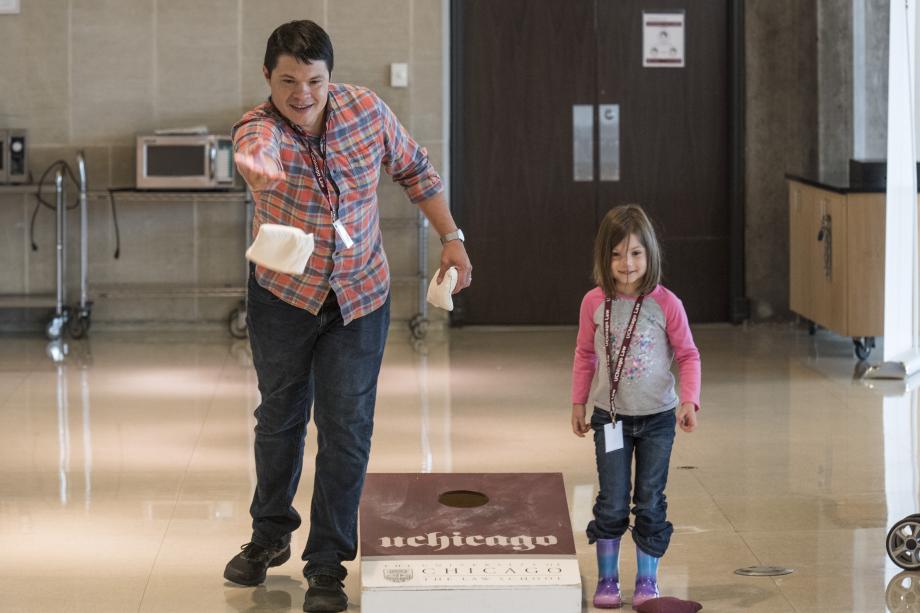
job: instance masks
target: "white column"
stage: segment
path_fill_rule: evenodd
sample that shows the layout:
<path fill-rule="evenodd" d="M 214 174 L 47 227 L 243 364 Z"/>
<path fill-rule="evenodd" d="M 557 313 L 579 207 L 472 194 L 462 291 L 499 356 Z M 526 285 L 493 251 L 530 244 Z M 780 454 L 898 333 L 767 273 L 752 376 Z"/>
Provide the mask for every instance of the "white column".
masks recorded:
<path fill-rule="evenodd" d="M 916 0 L 892 0 L 890 6 L 888 128 L 886 224 L 884 341 L 884 361 L 901 365 L 901 376 L 906 376 L 920 369 L 917 347 L 917 226 L 916 141 L 915 66 Z"/>

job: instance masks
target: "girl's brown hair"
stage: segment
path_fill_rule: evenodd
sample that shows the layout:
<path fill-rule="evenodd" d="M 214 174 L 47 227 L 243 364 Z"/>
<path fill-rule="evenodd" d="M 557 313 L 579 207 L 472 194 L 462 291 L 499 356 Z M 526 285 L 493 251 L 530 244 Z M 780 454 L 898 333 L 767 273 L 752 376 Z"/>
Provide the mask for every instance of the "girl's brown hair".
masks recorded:
<path fill-rule="evenodd" d="M 661 281 L 661 252 L 652 223 L 642 208 L 636 204 L 629 204 L 615 207 L 608 212 L 602 221 L 595 240 L 593 274 L 595 283 L 604 291 L 605 296 L 613 298 L 616 294 L 616 284 L 611 268 L 613 250 L 630 235 L 636 235 L 646 251 L 647 270 L 638 290 L 640 294 L 649 294 Z"/>

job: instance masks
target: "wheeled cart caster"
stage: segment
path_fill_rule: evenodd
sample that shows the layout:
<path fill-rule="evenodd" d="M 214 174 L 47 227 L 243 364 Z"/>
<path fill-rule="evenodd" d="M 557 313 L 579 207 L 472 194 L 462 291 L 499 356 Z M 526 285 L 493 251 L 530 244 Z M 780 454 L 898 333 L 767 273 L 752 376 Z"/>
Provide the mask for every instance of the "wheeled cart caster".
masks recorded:
<path fill-rule="evenodd" d="M 417 340 L 424 339 L 428 331 L 429 322 L 421 313 L 417 314 L 410 320 L 409 325 L 413 339 Z"/>
<path fill-rule="evenodd" d="M 55 339 L 48 343 L 46 347 L 46 354 L 54 363 L 59 364 L 63 362 L 69 353 L 69 347 L 67 343 L 60 339 Z"/>
<path fill-rule="evenodd" d="M 920 577 L 913 573 L 906 572 L 902 572 L 891 579 L 887 587 L 885 598 L 887 609 L 890 613 L 900 613 L 920 610 Z"/>
<path fill-rule="evenodd" d="M 233 310 L 230 314 L 228 320 L 228 326 L 231 336 L 238 339 L 243 339 L 247 338 L 248 332 L 247 333 L 246 312 L 244 308 L 239 308 Z"/>
<path fill-rule="evenodd" d="M 875 347 L 875 337 L 854 337 L 853 340 L 855 356 L 862 361 L 867 360 L 872 351 Z"/>
<path fill-rule="evenodd" d="M 47 338 L 52 341 L 57 340 L 61 338 L 69 319 L 69 311 L 65 309 L 60 315 L 56 315 L 47 323 L 45 330 Z"/>
<path fill-rule="evenodd" d="M 80 339 L 86 336 L 90 328 L 91 322 L 91 310 L 88 306 L 87 308 L 81 308 L 77 313 L 75 317 L 71 318 L 68 327 L 71 338 L 76 339 Z"/>
<path fill-rule="evenodd" d="M 887 553 L 892 561 L 901 568 L 908 571 L 917 571 L 920 567 L 920 514 L 913 514 L 899 521 L 889 530 L 886 540 Z"/>

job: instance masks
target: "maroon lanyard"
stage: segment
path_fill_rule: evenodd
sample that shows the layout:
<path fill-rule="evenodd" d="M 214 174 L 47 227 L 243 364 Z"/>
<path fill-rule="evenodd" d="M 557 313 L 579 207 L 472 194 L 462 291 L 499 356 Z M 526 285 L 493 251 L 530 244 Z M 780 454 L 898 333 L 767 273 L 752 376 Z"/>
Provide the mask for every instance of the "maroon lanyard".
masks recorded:
<path fill-rule="evenodd" d="M 289 125 L 293 131 L 300 139 L 302 145 L 306 147 L 309 153 L 313 175 L 320 189 L 326 200 L 329 207 L 333 222 L 337 221 L 337 213 L 333 205 L 329 185 L 324 173 L 319 171 L 319 165 L 312 146 L 306 138 L 304 138 L 300 128 L 287 119 L 277 108 L 269 96 L 269 101 L 272 107 L 279 117 Z M 324 123 L 324 130 L 320 140 L 320 152 L 325 162 L 326 154 L 326 126 Z M 332 109 L 329 108 L 327 103 L 327 113 L 333 113 Z M 329 116 L 324 116 L 324 122 L 328 123 Z M 332 95 L 330 94 L 327 100 L 332 100 Z"/>
<path fill-rule="evenodd" d="M 330 192 L 329 185 L 324 172 L 320 172 L 319 165 L 314 151 L 312 145 L 308 142 L 304 142 L 308 150 L 311 162 L 311 166 L 314 177 L 322 193 L 325 197 L 334 223 L 337 219 L 337 215 L 332 203 Z M 325 159 L 325 134 L 321 140 L 321 148 L 323 152 L 323 156 Z"/>
<path fill-rule="evenodd" d="M 604 322 L 604 343 L 607 361 L 607 370 L 610 381 L 610 407 L 611 423 L 615 423 L 615 412 L 614 398 L 619 386 L 620 380 L 626 357 L 638 320 L 639 313 L 645 296 L 640 294 L 636 299 L 632 314 L 628 324 L 614 366 L 610 337 L 612 301 L 609 297 L 605 299 Z"/>

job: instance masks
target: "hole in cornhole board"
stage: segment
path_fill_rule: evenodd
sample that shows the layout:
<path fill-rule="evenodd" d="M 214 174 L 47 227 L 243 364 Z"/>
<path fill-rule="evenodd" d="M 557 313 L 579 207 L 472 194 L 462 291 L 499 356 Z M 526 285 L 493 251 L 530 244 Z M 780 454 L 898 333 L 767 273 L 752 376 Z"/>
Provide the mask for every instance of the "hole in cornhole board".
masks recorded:
<path fill-rule="evenodd" d="M 457 508 L 473 508 L 483 506 L 489 502 L 488 496 L 480 492 L 467 490 L 454 490 L 442 493 L 438 497 L 438 502 L 445 506 Z"/>

